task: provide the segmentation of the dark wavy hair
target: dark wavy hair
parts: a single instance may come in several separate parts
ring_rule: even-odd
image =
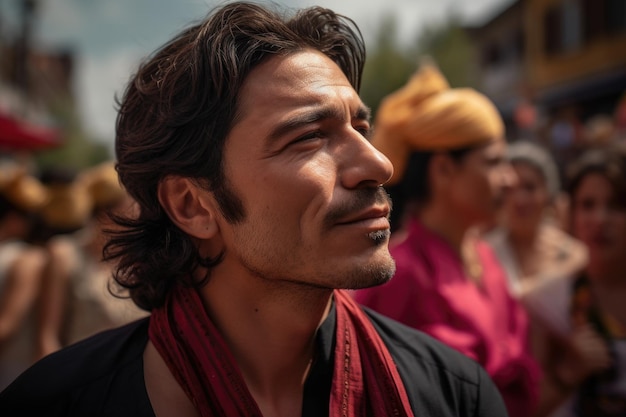
[[[201,285],[208,279],[210,268],[220,262],[221,256],[215,259],[202,257],[192,239],[173,224],[159,203],[157,195],[158,184],[167,176],[173,175],[191,178],[214,195],[226,220],[232,223],[241,222],[245,213],[240,200],[232,193],[224,176],[222,157],[225,139],[236,121],[241,87],[251,70],[271,57],[289,55],[309,48],[322,52],[339,66],[355,89],[359,91],[366,50],[362,36],[354,21],[325,8],[315,7],[284,14],[276,9],[246,2],[234,2],[216,9],[202,21],[184,30],[142,63],[128,85],[119,106],[116,128],[116,167],[123,186],[138,203],[140,214],[135,218],[115,217],[122,230],[112,234],[104,250],[104,260],[116,261],[115,280],[128,289],[134,302],[143,309],[150,310],[162,305],[171,286],[179,280],[189,285]],[[194,271],[200,266],[206,267],[209,272],[202,280],[193,280]]]

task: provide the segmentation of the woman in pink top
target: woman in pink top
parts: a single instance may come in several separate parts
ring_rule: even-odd
[[[476,228],[492,221],[504,191],[516,178],[504,157],[506,146],[502,121],[492,102],[472,89],[450,89],[444,78],[434,66],[427,64],[421,68],[405,87],[385,99],[377,115],[373,143],[394,162],[394,187],[389,190],[394,200],[397,217],[391,220],[399,227],[394,236],[391,252],[397,268],[394,278],[385,285],[355,292],[357,301],[388,316],[431,335],[479,362],[488,372],[501,392],[511,417],[527,417],[532,415],[538,397],[539,368],[530,353],[527,318],[523,309],[509,294],[503,270],[489,247],[477,237]]]

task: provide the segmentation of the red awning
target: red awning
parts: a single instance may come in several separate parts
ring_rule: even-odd
[[[9,115],[0,113],[0,148],[11,150],[39,150],[57,147],[61,144],[61,131],[51,127],[39,125],[27,121],[21,120]]]

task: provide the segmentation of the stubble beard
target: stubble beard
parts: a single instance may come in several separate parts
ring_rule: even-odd
[[[341,281],[341,285],[336,288],[341,289],[346,289],[355,290],[378,286],[388,282],[393,276],[395,272],[395,263],[389,256],[389,260],[384,262],[380,262],[367,266],[361,266],[354,269],[351,273],[346,275]]]
[[[241,263],[250,273],[273,287],[285,286],[294,288],[298,287],[304,289],[308,288],[317,290],[324,289],[328,290],[341,289],[360,289],[377,286],[386,283],[393,277],[396,267],[394,260],[388,252],[379,254],[384,259],[377,259],[364,263],[359,263],[348,269],[342,271],[313,273],[294,270],[290,271],[279,271],[267,269],[266,266],[257,265],[245,259],[240,259]],[[386,245],[388,241],[388,234],[376,232],[374,236],[369,236],[377,247]]]
[[[371,260],[365,264],[358,264],[346,271],[340,271],[335,274],[329,272],[314,274],[302,273],[296,270],[292,271],[276,271],[271,263],[259,265],[250,258],[240,256],[239,261],[252,275],[269,283],[273,286],[285,285],[289,283],[288,288],[292,286],[334,290],[335,289],[359,289],[371,287],[386,283],[393,277],[396,268],[395,263],[388,251],[386,249],[384,254],[379,254],[375,257],[383,256],[383,260]],[[375,202],[386,202],[391,206],[391,198],[381,186],[377,189],[368,189],[360,190],[351,204],[344,205],[329,214],[326,220],[328,224],[332,225],[335,219],[368,206]],[[381,247],[388,244],[391,233],[389,228],[368,233],[367,237],[371,240],[373,246],[383,251]],[[242,217],[237,219],[239,223],[245,220],[245,211],[242,209]],[[230,191],[226,194],[236,197],[236,193]]]

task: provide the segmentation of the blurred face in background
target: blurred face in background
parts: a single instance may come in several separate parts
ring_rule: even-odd
[[[538,169],[527,163],[523,162],[513,162],[512,165],[516,175],[517,180],[510,188],[505,197],[503,209],[504,221],[510,233],[514,235],[526,234],[536,231],[544,215],[544,211],[550,202],[550,198],[545,178]]]
[[[32,226],[32,219],[26,214],[16,210],[9,210],[0,221],[0,241],[12,239],[22,240],[27,238]]]
[[[455,170],[449,189],[448,202],[454,206],[456,212],[465,218],[466,223],[471,226],[492,223],[499,208],[501,207],[505,191],[516,182],[515,174],[510,164],[505,158],[506,144],[502,141],[497,141],[471,151],[455,164]]]
[[[625,262],[626,254],[626,208],[616,205],[616,192],[610,181],[601,173],[594,172],[586,175],[581,181],[571,197],[572,223],[572,233],[588,247],[589,253],[590,264],[608,265]]]

